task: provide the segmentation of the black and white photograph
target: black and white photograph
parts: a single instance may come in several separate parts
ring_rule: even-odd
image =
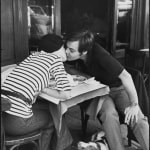
[[[1,0],[1,150],[149,150],[150,93],[149,32],[149,0]]]

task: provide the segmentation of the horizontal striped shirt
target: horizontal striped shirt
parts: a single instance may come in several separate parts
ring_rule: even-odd
[[[56,82],[56,86],[57,90],[68,91],[66,90],[71,90],[71,86],[68,80],[66,71],[65,71],[63,63],[60,57],[54,54],[47,53],[43,51],[41,51],[41,52],[37,54],[33,54],[28,57],[22,62],[10,73],[2,86],[2,89],[10,91],[15,91],[21,94],[30,100],[32,104],[31,105],[23,101],[22,99],[11,96],[0,95],[3,96],[1,97],[7,98],[11,101],[12,105],[10,110],[6,112],[9,113],[13,115],[18,116],[25,118],[30,118],[33,114],[32,109],[32,105],[34,102],[34,98],[37,92],[39,92],[50,85],[50,80],[53,76]]]

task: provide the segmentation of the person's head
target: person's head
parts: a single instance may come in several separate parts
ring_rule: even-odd
[[[62,38],[59,36],[55,34],[48,34],[44,36],[40,39],[39,43],[38,48],[39,51],[43,51],[42,50],[48,53],[54,53],[58,55],[62,58],[63,61],[66,61],[66,56],[64,47],[63,43],[64,43]]]
[[[39,52],[40,51],[42,50],[48,53],[51,53],[58,50],[62,47],[63,43],[63,41],[61,37],[55,34],[48,34],[44,36],[40,39],[38,47]]]
[[[68,61],[74,61],[72,60],[82,59],[82,57],[84,57],[92,47],[93,46],[94,36],[92,32],[88,31],[77,31],[79,32],[74,32],[67,35],[65,39],[65,46],[67,58]]]

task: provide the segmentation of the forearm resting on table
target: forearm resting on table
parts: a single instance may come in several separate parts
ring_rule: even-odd
[[[71,91],[61,91],[54,89],[46,88],[41,91],[46,94],[59,99],[63,99],[63,100],[71,98]]]
[[[128,94],[129,98],[131,102],[131,104],[134,103],[138,103],[138,98],[136,90],[131,76],[128,72],[124,69],[120,75],[119,77],[121,80],[124,87]]]

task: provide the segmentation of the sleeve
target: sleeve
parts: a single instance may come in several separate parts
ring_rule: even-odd
[[[118,77],[123,70],[125,68],[120,64],[121,63],[117,60],[111,55],[103,48],[99,46],[98,45],[99,49],[98,48],[95,56],[99,66],[103,68],[107,73],[115,78],[116,77]]]
[[[57,90],[66,91],[71,90],[71,85],[68,79],[67,74],[65,70],[64,66],[61,60],[60,59],[59,57],[58,59],[54,59],[56,60],[52,63],[52,66],[50,70],[50,73],[54,76],[56,83],[56,88]]]

